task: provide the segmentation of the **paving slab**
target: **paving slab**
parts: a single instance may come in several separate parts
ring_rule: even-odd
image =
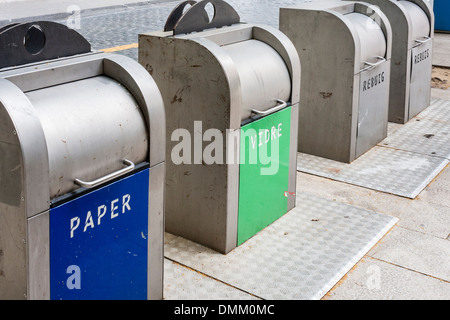
[[[325,300],[450,300],[450,283],[403,268],[384,261],[379,260],[366,256],[345,277],[335,288],[324,297]]]
[[[438,238],[424,233],[400,227],[397,227],[384,237],[368,254],[372,257],[430,276],[450,282],[450,241],[445,239]]]

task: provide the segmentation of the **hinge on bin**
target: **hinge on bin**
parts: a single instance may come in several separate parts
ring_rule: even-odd
[[[48,21],[38,21],[40,22],[20,23],[14,23],[0,28],[0,68],[10,67],[48,60],[91,52],[91,47],[89,42],[75,30],[71,29],[64,25]]]
[[[233,7],[224,1],[220,0],[204,0],[199,2],[193,1],[185,1],[176,6],[169,16],[164,27],[164,31],[173,31],[174,35],[200,31],[211,28],[217,28],[230,25],[235,24],[240,22],[240,17]],[[210,19],[205,8],[210,3],[214,9],[214,14],[211,20]],[[188,5],[192,6],[186,10],[185,9]]]

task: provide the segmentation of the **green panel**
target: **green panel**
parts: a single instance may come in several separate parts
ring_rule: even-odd
[[[289,107],[278,112],[243,126],[241,130],[239,201],[238,232],[237,246],[241,244],[286,213],[287,209],[287,197],[285,193],[288,191],[289,170],[290,134],[291,108]]]

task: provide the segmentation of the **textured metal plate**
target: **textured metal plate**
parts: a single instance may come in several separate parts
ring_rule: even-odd
[[[343,163],[306,154],[298,153],[298,162],[297,167],[299,171],[375,190],[410,198],[415,198],[426,186],[449,162],[447,159],[394,149],[376,146],[350,164]]]
[[[319,299],[341,279],[399,219],[302,193],[297,195],[296,207],[278,220],[226,255],[221,254],[180,237],[170,236],[165,246],[165,254],[168,259],[175,261],[223,283],[263,299]],[[166,288],[171,286],[175,277],[166,277],[165,283]],[[195,296],[196,292],[192,290],[189,294]]]
[[[420,119],[435,120],[433,121],[444,122],[450,124],[450,100],[435,99],[431,99],[431,102],[429,107],[416,116],[416,118]]]
[[[172,261],[165,259],[164,264],[164,299],[167,300],[257,300],[260,299],[250,294],[226,284]]]
[[[430,106],[407,123],[403,125],[389,124],[388,137],[382,141],[376,146],[350,164],[343,163],[298,152],[297,170],[300,171],[367,188],[410,198],[415,198],[449,162],[450,156],[450,101],[433,99]]]
[[[440,100],[433,100],[431,106],[407,123],[400,128],[393,134],[380,143],[378,145],[402,150],[409,151],[426,155],[442,157],[450,159],[450,101]]]

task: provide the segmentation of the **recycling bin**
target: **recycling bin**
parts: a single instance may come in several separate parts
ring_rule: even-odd
[[[298,52],[302,66],[301,81],[301,91],[298,138],[298,151],[304,153],[347,163],[351,162],[369,150],[387,136],[389,82],[392,32],[389,22],[381,11],[374,6],[358,3],[350,3],[331,0],[304,4],[280,9],[280,29],[294,44]]]
[[[435,30],[438,31],[446,32],[450,32],[450,23],[449,19],[450,11],[450,3],[446,0],[435,0],[434,6],[435,24]]]
[[[165,153],[161,147],[165,144],[165,121],[163,100],[155,82],[142,66],[127,57],[90,51],[90,44],[77,32],[57,23],[42,21],[5,26],[0,32],[0,173],[0,299],[162,299],[163,245],[163,201],[165,166]]]
[[[432,58],[434,31],[434,15],[432,5],[426,0],[403,0],[399,1],[385,0],[364,0],[364,2],[370,3],[379,7],[387,17],[393,30],[392,45],[391,74],[389,112],[389,121],[404,124],[425,109],[430,105],[431,87]]]
[[[167,166],[166,179],[165,228],[167,232],[190,240],[225,254],[249,239],[295,206],[296,158],[300,70],[300,63],[294,47],[287,37],[272,27],[240,22],[240,17],[232,7],[223,1],[187,1],[179,4],[167,19],[165,30],[139,35],[139,61],[151,74],[160,88],[165,103],[167,123]],[[204,7],[209,3],[215,7],[215,16],[209,21]]]

